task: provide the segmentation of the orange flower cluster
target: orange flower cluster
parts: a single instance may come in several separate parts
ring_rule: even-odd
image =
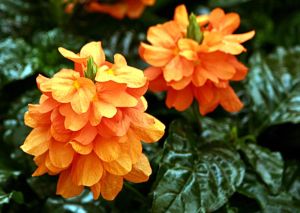
[[[215,9],[208,15],[194,16],[194,23],[191,22],[192,14],[189,19],[185,5],[181,5],[176,8],[175,12],[174,19],[165,23],[150,27],[147,34],[147,38],[150,44],[142,43],[140,47],[140,56],[152,66],[145,70],[145,74],[151,82],[149,88],[153,91],[167,91],[167,96],[166,103],[169,108],[174,107],[180,111],[187,109],[193,101],[194,97],[198,101],[200,114],[204,115],[214,110],[219,104],[229,112],[235,112],[240,110],[243,105],[228,82],[231,81],[239,81],[245,78],[248,70],[244,65],[237,60],[235,56],[247,50],[240,44],[254,37],[255,32],[251,31],[247,33],[239,34],[232,34],[240,26],[240,18],[238,14],[234,13],[225,14],[223,10],[219,8]]]
[[[122,19],[126,16],[133,19],[140,17],[144,10],[146,6],[150,6],[154,4],[156,0],[119,0],[114,3],[102,3],[96,0],[88,0],[84,2],[85,4],[86,9],[91,12],[95,12],[104,13],[118,19]],[[74,2],[68,4],[66,10],[66,11],[70,13],[73,9],[73,8],[76,3],[76,1],[72,1]]]
[[[128,66],[124,57],[119,54],[115,55],[113,64],[106,61],[100,42],[90,42],[83,47],[78,55],[63,48],[58,48],[61,54],[75,63],[75,69],[62,69],[51,78],[47,78],[41,75],[37,76],[37,84],[42,93],[39,104],[29,104],[29,109],[25,116],[25,124],[33,129],[21,147],[23,151],[34,156],[34,161],[38,167],[32,176],[39,176],[47,173],[51,175],[59,175],[57,187],[57,194],[67,198],[79,195],[83,190],[85,186],[90,187],[95,200],[101,195],[104,199],[113,200],[122,188],[124,179],[136,183],[147,181],[151,172],[151,168],[147,158],[142,152],[141,140],[147,143],[151,143],[160,139],[164,133],[165,126],[155,118],[144,112],[147,108],[147,103],[143,96],[149,86],[146,78],[141,70]]]

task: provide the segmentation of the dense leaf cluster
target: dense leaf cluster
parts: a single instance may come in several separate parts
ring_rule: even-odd
[[[158,212],[244,212],[300,212],[300,166],[299,162],[300,136],[300,2],[292,0],[281,1],[275,0],[225,0],[187,1],[158,0],[155,6],[147,9],[140,19],[119,21],[102,14],[89,14],[79,5],[71,15],[65,14],[62,0],[1,0],[0,5],[0,155],[0,212]],[[35,167],[30,159],[19,148],[29,131],[23,122],[23,116],[29,102],[36,102],[39,94],[35,88],[35,78],[39,72],[51,77],[60,67],[72,67],[58,54],[57,47],[62,46],[69,49],[76,50],[86,42],[92,40],[101,40],[109,59],[117,52],[123,53],[129,59],[128,64],[143,68],[147,66],[138,58],[138,46],[140,41],[144,40],[146,31],[149,26],[169,20],[173,13],[173,9],[180,3],[185,3],[190,10],[196,13],[206,12],[215,7],[223,7],[227,11],[234,11],[239,13],[242,19],[241,33],[251,29],[256,29],[256,37],[247,44],[248,51],[241,58],[250,69],[249,75],[244,82],[234,85],[245,104],[244,108],[240,113],[230,114],[219,109],[206,117],[195,116],[195,112],[192,108],[183,113],[165,109],[163,94],[147,94],[149,105],[149,111],[169,126],[166,136],[159,144],[145,145],[145,150],[151,161],[153,173],[149,182],[142,184],[126,184],[122,192],[114,202],[108,202],[101,200],[93,201],[91,194],[86,192],[78,197],[66,200],[55,195],[56,177],[46,176],[32,179],[31,174]]]

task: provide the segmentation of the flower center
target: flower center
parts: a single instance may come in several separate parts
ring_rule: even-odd
[[[105,72],[107,72],[107,74],[111,75],[115,75],[114,70],[113,69],[109,69]]]
[[[75,89],[79,89],[80,87],[80,83],[79,85],[78,81],[74,81],[73,84],[73,85]]]

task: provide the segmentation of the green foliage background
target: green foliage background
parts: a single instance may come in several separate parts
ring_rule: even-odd
[[[147,9],[140,19],[119,21],[105,15],[86,13],[81,7],[77,7],[73,15],[64,14],[62,0],[0,0],[0,7],[0,177],[0,212],[128,212],[212,212],[241,213],[263,212],[267,213],[300,212],[300,52],[300,2],[293,0],[188,0],[184,1],[158,0],[155,6]],[[190,12],[197,14],[207,12],[216,7],[222,7],[228,12],[232,11],[240,13],[242,20],[239,32],[244,32],[255,29],[257,34],[254,39],[246,44],[248,51],[239,58],[251,69],[247,79],[234,85],[246,106],[241,112],[233,114],[228,113],[219,108],[206,117],[195,118],[193,108],[181,113],[165,108],[163,95],[148,93],[146,98],[149,102],[149,112],[164,122],[169,128],[162,140],[158,144],[145,145],[144,149],[151,161],[153,172],[149,182],[142,184],[133,184],[127,183],[115,201],[109,202],[100,199],[93,202],[91,194],[86,191],[81,196],[67,200],[55,195],[57,177],[46,176],[32,178],[31,174],[35,167],[30,156],[26,155],[19,149],[30,129],[24,126],[23,115],[27,108],[28,103],[37,101],[39,95],[35,83],[35,77],[40,73],[50,76],[62,67],[69,67],[73,65],[58,54],[57,47],[62,46],[77,52],[84,43],[93,40],[102,40],[109,61],[113,54],[119,52],[125,55],[130,65],[142,68],[147,67],[138,57],[137,49],[140,41],[145,40],[145,33],[149,26],[171,19],[175,6],[185,2]]]

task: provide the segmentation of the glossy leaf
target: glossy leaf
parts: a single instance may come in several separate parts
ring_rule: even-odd
[[[265,59],[259,54],[255,54],[251,59],[251,70],[249,73],[246,88],[249,95],[250,101],[249,107],[252,113],[250,119],[249,117],[251,127],[253,132],[258,133],[268,126],[282,123],[291,122],[296,123],[300,122],[300,83],[299,72],[297,66],[293,66],[293,64],[289,64],[289,70],[286,65],[287,61],[283,63],[279,61],[284,57],[281,56],[271,55],[270,58]],[[292,52],[295,54],[289,54],[289,62],[297,61],[295,60],[291,60],[291,56],[297,58],[300,51],[297,47]],[[273,63],[275,59],[280,63]],[[269,63],[268,59],[273,59]],[[281,54],[286,54],[286,52]]]
[[[3,204],[7,204],[12,200],[13,200],[18,203],[20,204],[24,202],[23,194],[22,193],[17,191],[13,191],[7,194],[5,193],[0,191],[0,208]]]
[[[267,213],[298,212],[300,211],[300,204],[299,200],[295,200],[290,194],[284,191],[283,191],[276,195],[271,195],[265,186],[259,180],[255,174],[251,172],[247,172],[244,180],[242,185],[239,187],[238,192],[250,198],[257,200],[262,210],[262,212]]]
[[[266,148],[260,146],[253,143],[246,143],[242,145],[241,151],[244,153],[248,163],[250,164],[253,169],[263,181],[269,188],[272,193],[275,194],[279,192],[281,185],[283,176],[284,166],[284,162],[280,153],[276,152],[272,152]]]
[[[153,212],[202,212],[213,211],[221,207],[235,191],[237,186],[241,184],[244,174],[244,166],[238,154],[231,149],[219,143],[208,144],[200,147],[201,141],[197,140],[191,128],[179,121],[172,124],[170,130],[170,134],[165,145],[164,154],[158,176],[158,181],[154,191]]]

